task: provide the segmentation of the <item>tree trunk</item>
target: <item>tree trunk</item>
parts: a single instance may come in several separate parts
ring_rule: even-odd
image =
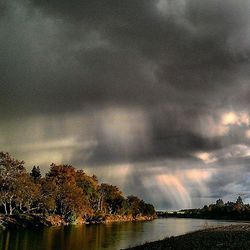
[[[11,196],[9,200],[9,214],[12,215],[13,214],[13,210],[12,203],[13,196]]]
[[[4,202],[3,204],[6,216],[8,213],[7,208],[7,204]]]
[[[10,201],[9,208],[9,214],[12,215],[13,214],[13,210],[11,202]]]
[[[22,202],[20,202],[19,205],[20,211],[23,212],[22,206]]]
[[[103,209],[103,197],[101,195],[100,204],[100,210],[102,213]]]
[[[101,211],[101,204],[102,196],[100,196],[98,200],[98,206],[97,210],[100,211]]]

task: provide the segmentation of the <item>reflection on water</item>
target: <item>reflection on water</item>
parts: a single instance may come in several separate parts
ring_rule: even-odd
[[[233,224],[232,222],[227,222],[212,220],[170,218],[168,219],[158,219],[151,222],[130,222],[90,225],[74,226],[58,227],[39,229],[27,230],[29,229],[11,230],[0,231],[0,249],[5,250],[60,250],[91,250],[102,249],[115,250],[143,243],[146,241],[151,241],[161,239],[170,236],[183,234],[187,232],[197,230],[209,226],[216,226],[220,225]]]

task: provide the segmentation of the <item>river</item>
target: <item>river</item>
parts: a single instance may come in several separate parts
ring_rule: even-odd
[[[233,224],[238,222],[233,222],[213,220],[195,219],[168,218],[166,219],[157,219],[153,221],[143,222],[128,222],[90,225],[72,226],[59,227],[28,229],[10,230],[0,231],[0,249],[5,250],[105,250],[115,250],[137,245],[148,241],[152,241],[164,238],[168,236],[174,236],[183,234],[188,232],[213,226]]]

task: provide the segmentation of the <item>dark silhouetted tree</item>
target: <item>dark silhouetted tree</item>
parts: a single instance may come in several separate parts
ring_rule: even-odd
[[[237,201],[236,199],[236,204],[244,205],[242,204],[244,204],[242,200],[241,196],[238,196]]]
[[[33,166],[33,167],[30,174],[32,178],[33,178],[35,182],[39,181],[41,179],[41,175],[40,168],[39,166],[35,167],[37,166]]]
[[[216,205],[219,206],[223,206],[224,204],[223,200],[222,199],[218,199],[216,202]]]

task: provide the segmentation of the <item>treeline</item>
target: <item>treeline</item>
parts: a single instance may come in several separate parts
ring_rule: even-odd
[[[118,187],[109,184],[99,183],[95,175],[91,176],[87,175],[83,170],[76,170],[73,166],[67,165],[61,165],[51,164],[49,172],[42,178],[39,166],[34,166],[30,174],[27,172],[24,166],[24,162],[12,158],[10,153],[0,152],[0,212],[7,215],[20,214],[41,214],[46,216],[51,215],[58,215],[68,222],[73,222],[76,218],[80,217],[86,220],[95,216],[103,216],[107,214],[116,215],[131,215],[135,218],[140,215],[149,216],[155,215],[155,210],[153,205],[147,203],[135,196],[131,196],[125,197]]]
[[[175,217],[196,218],[200,218],[221,219],[246,220],[250,220],[250,205],[248,204],[244,204],[242,198],[239,196],[235,202],[231,202],[229,201],[225,203],[222,199],[218,199],[215,203],[209,205],[205,205],[203,208],[193,209],[186,209],[178,211],[172,213],[166,212],[162,212],[156,213],[159,215],[157,216],[166,217]]]

